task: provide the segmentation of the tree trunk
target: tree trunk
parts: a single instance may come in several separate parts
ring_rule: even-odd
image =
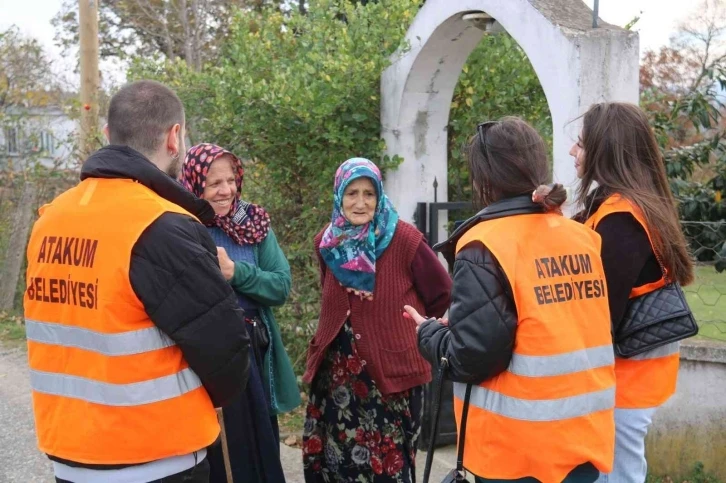
[[[37,198],[37,186],[30,182],[26,182],[20,200],[15,209],[11,234],[6,252],[0,285],[0,310],[9,311],[13,309],[16,290],[25,254],[27,242]]]
[[[161,21],[163,28],[164,37],[166,45],[166,55],[168,60],[174,61],[176,57],[175,52],[175,45],[170,33],[169,26],[171,12],[169,12],[166,1],[164,4],[163,17]]]
[[[178,13],[183,32],[183,46],[186,65],[192,69],[195,69],[195,64],[194,55],[192,47],[192,39],[191,28],[189,20],[187,0],[179,0]]]
[[[192,0],[192,10],[194,17],[194,31],[192,37],[192,49],[194,56],[194,64],[193,69],[197,72],[201,72],[202,66],[202,55],[200,43],[201,43],[201,32],[206,22],[206,16],[207,6],[204,0],[200,6],[199,0]]]

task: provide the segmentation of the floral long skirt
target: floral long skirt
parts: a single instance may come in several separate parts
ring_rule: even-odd
[[[303,436],[303,464],[306,483],[340,483],[345,482],[368,483],[415,483],[415,465],[416,445],[420,432],[423,401],[423,391],[421,385],[402,392],[383,396],[368,374],[357,352],[351,327],[347,321],[335,340],[328,349],[326,356],[311,386]]]

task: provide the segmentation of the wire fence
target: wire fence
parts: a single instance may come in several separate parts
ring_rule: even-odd
[[[726,219],[715,222],[682,222],[683,228],[696,262],[696,277],[694,283],[684,288],[689,305],[699,325],[699,338],[726,342]]]

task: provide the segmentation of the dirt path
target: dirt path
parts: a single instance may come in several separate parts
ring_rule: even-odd
[[[31,393],[27,365],[27,353],[21,349],[0,345],[0,429],[0,477],[0,482],[54,482],[52,468],[48,459],[37,450],[31,403]]]

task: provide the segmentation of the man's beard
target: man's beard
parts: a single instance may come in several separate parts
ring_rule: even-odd
[[[181,155],[175,159],[173,159],[166,170],[166,174],[175,180],[179,179],[180,174],[181,170]]]

